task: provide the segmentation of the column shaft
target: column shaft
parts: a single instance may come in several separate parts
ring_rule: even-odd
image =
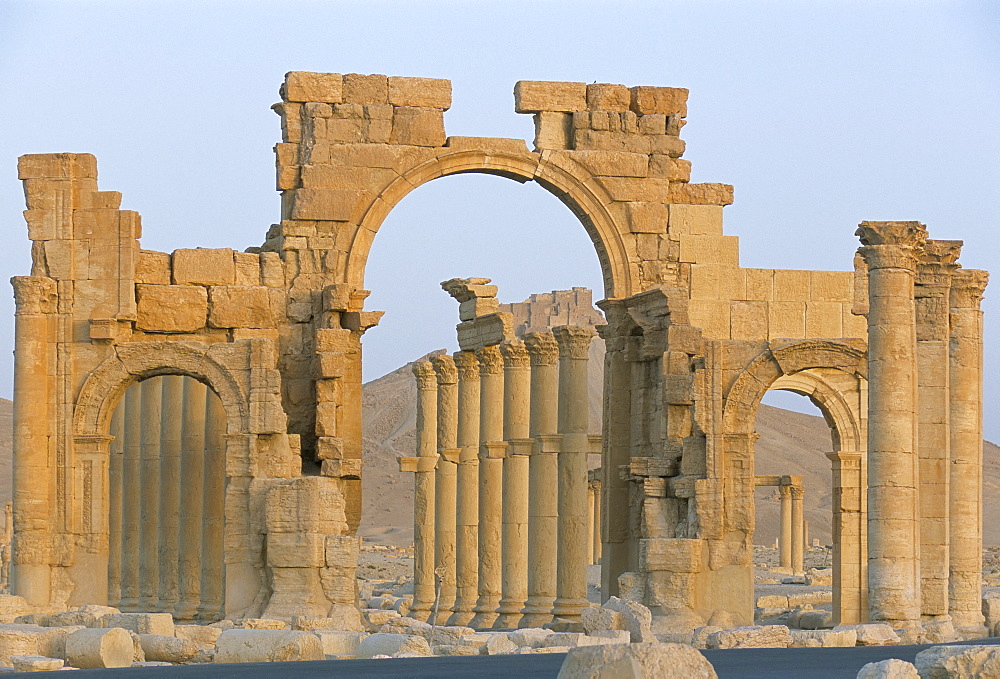
[[[160,487],[159,562],[160,576],[157,611],[172,612],[178,600],[178,556],[180,489],[180,466],[183,411],[183,389],[185,380],[192,379],[177,375],[163,377],[163,392],[162,399]]]
[[[956,627],[965,629],[969,634],[982,635],[984,630],[981,606],[982,568],[982,521],[983,407],[982,394],[983,372],[983,323],[980,301],[989,277],[985,271],[959,269],[953,276],[951,291],[950,413],[951,421],[950,444],[950,515],[951,545],[949,567],[949,610]]]
[[[159,563],[158,542],[160,475],[160,444],[163,377],[152,377],[140,382],[141,411],[140,432],[140,508],[139,513],[140,527],[139,598],[137,606],[140,611],[153,611],[156,606],[159,588]]]
[[[479,520],[478,539],[479,565],[478,596],[474,617],[469,624],[476,629],[486,629],[491,627],[497,618],[502,586],[502,505],[503,459],[506,447],[503,441],[503,359],[497,346],[487,346],[476,351],[480,364],[480,401],[481,405],[479,465]]]
[[[592,483],[593,487],[593,517],[591,522],[592,526],[592,542],[593,546],[592,563],[600,566],[602,557],[602,548],[600,528],[601,524],[601,495],[602,479],[597,479]]]
[[[438,607],[437,624],[445,624],[451,615],[456,596],[456,581],[455,560],[457,516],[457,472],[458,452],[456,448],[457,438],[457,370],[453,359],[446,355],[439,355],[432,358],[438,381],[437,412],[437,434],[438,456],[435,481],[435,569],[440,579],[440,593],[438,597]]]
[[[120,608],[124,611],[135,611],[138,603],[139,595],[139,542],[140,520],[139,516],[140,502],[140,451],[141,405],[140,386],[132,383],[126,390],[124,396],[124,421],[122,487],[122,524],[121,547],[121,593]]]
[[[458,372],[458,409],[457,446],[460,451],[457,471],[456,570],[456,599],[453,608],[454,612],[448,621],[448,625],[466,625],[472,620],[478,596],[478,575],[479,469],[480,381],[478,360],[473,351],[462,351],[455,354],[454,358]]]
[[[780,502],[779,549],[779,567],[792,569],[792,517],[791,486],[783,483],[778,487]]]
[[[804,559],[804,530],[803,507],[804,486],[796,484],[791,486],[791,504],[792,514],[791,537],[791,567],[795,573],[803,573]]]
[[[181,487],[184,497],[179,508],[178,584],[178,602],[174,609],[174,616],[182,621],[195,618],[200,598],[202,535],[202,516],[205,439],[205,426],[207,386],[193,379],[185,379],[183,387],[181,458]]]
[[[558,617],[576,619],[589,603],[587,596],[587,457],[590,445],[589,440],[587,368],[590,344],[594,334],[593,329],[571,326],[558,326],[554,331],[560,353],[559,376],[559,402],[558,413],[561,447],[559,455],[558,528],[557,596],[552,613]]]
[[[124,446],[124,396],[113,412],[110,427],[110,433],[114,438],[110,445],[109,476],[109,545],[108,588],[108,605],[117,607],[121,599],[121,583],[122,515],[122,470]]]
[[[221,399],[210,389],[206,396],[205,419],[205,437],[202,524],[200,602],[197,614],[202,621],[219,620],[222,616],[223,592],[223,556],[226,432],[226,415]]]
[[[435,468],[437,457],[437,379],[432,365],[428,360],[414,364],[413,371],[416,377],[418,393],[417,398],[416,423],[417,448],[418,466],[414,476],[414,599],[408,615],[418,620],[426,621],[430,615],[434,604],[435,592],[434,564],[435,558]]]

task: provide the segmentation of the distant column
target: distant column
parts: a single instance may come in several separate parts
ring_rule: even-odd
[[[162,377],[151,377],[140,382],[141,413],[140,418],[140,461],[139,484],[140,488],[139,533],[140,560],[139,565],[139,597],[137,605],[140,611],[151,612],[156,608],[159,586],[159,563],[158,542],[160,474],[160,442],[162,391]]]
[[[502,586],[502,508],[503,458],[507,449],[503,439],[503,411],[504,401],[503,378],[503,360],[499,349],[496,345],[480,348],[476,353],[480,366],[480,400],[481,404],[479,466],[479,566],[478,599],[470,626],[480,630],[490,628],[497,618]]]
[[[949,609],[955,626],[976,635],[985,635],[984,620],[981,609],[982,548],[982,521],[983,407],[982,394],[983,372],[983,321],[980,303],[989,278],[985,271],[960,269],[954,273],[951,289],[950,415],[951,419],[950,446],[951,450],[950,481],[952,491],[950,501],[951,547],[949,569]]]
[[[430,361],[419,361],[412,366],[418,389],[416,416],[417,456],[414,480],[414,599],[408,616],[425,622],[430,616],[434,605],[435,591],[434,563],[435,559],[435,470],[437,458],[437,377]]]
[[[180,495],[180,466],[183,417],[183,389],[185,380],[193,379],[177,375],[163,376],[161,436],[159,530],[159,562],[160,576],[157,611],[162,612],[172,612],[178,600],[178,551]]]
[[[916,328],[914,304],[914,279],[918,256],[926,238],[926,229],[919,222],[863,222],[857,232],[863,245],[859,250],[868,267],[869,302],[868,321],[869,412],[868,425],[868,481],[869,603],[872,622],[885,622],[897,628],[915,627],[919,624],[920,610],[918,471],[916,417]]]
[[[792,526],[793,522],[792,515],[791,486],[783,481],[778,487],[780,503],[779,546],[779,567],[792,569]]]
[[[120,608],[124,611],[135,611],[138,604],[139,590],[140,490],[139,482],[140,472],[141,398],[139,384],[132,384],[126,390],[124,396],[124,415],[122,515],[121,562],[121,595]]]
[[[561,436],[561,447],[559,455],[558,528],[557,596],[553,611],[556,617],[576,619],[589,604],[587,597],[587,575],[586,570],[588,546],[587,523],[587,459],[590,446],[588,433],[589,415],[587,372],[589,349],[594,333],[594,329],[574,326],[559,326],[553,331],[559,346],[559,432]]]
[[[601,520],[601,492],[602,480],[600,477],[601,470],[597,469],[593,479],[589,481],[590,490],[590,494],[592,498],[592,517],[591,521],[592,539],[592,554],[591,563],[599,565],[601,563],[602,551],[602,546],[600,530]]]
[[[124,446],[124,394],[113,413],[110,426],[110,433],[114,438],[110,445],[109,478],[109,557],[108,580],[108,605],[118,607],[121,599],[121,588],[122,512],[122,470]]]
[[[558,502],[558,479],[558,344],[551,332],[527,334],[524,339],[531,366],[530,381],[530,413],[529,434],[535,441],[529,464],[528,585],[528,596],[519,627],[537,627],[552,621],[552,610],[556,593],[556,577]]]
[[[223,593],[223,542],[226,436],[226,415],[221,399],[210,389],[206,397],[205,422],[205,438],[203,500],[202,552],[199,615],[200,620],[218,620],[222,615]]]
[[[197,614],[200,595],[202,536],[202,517],[206,405],[207,389],[206,385],[193,379],[184,380],[183,388],[181,464],[181,488],[184,496],[179,509],[178,588],[178,601],[173,614],[178,620],[193,620]]]
[[[799,482],[791,486],[792,524],[791,529],[791,566],[794,573],[801,573],[804,569],[804,527],[803,510],[804,488]]]
[[[530,437],[530,365],[528,352],[522,340],[512,340],[499,346],[504,360],[504,399],[503,436],[508,445],[503,463],[502,524],[503,559],[502,570],[502,595],[494,627],[499,629],[517,627],[527,598],[529,460],[534,445]]]
[[[458,373],[458,422],[457,445],[460,451],[457,473],[456,592],[456,600],[453,608],[454,612],[448,621],[449,625],[467,625],[475,615],[474,610],[478,597],[478,571],[479,475],[480,379],[478,361],[473,351],[462,351],[455,354],[454,358]]]
[[[432,358],[438,381],[438,405],[437,432],[438,458],[435,481],[435,570],[443,573],[438,604],[437,624],[444,624],[451,615],[456,596],[456,584],[455,559],[457,502],[456,504],[458,452],[456,448],[457,438],[457,371],[454,360],[449,355],[439,355]]]

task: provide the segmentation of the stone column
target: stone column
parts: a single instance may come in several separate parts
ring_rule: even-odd
[[[178,601],[172,614],[179,620],[192,620],[196,616],[200,595],[200,577],[202,537],[202,509],[204,462],[206,399],[208,390],[206,385],[194,379],[186,379],[183,385],[181,456],[180,477],[184,499],[179,508],[178,581]],[[126,462],[128,452],[126,446]],[[126,423],[128,418],[126,409]]]
[[[592,506],[592,517],[591,521],[592,539],[592,554],[591,563],[599,565],[601,563],[602,551],[602,547],[600,530],[601,520],[601,493],[602,479],[598,477],[589,482],[591,488]],[[601,470],[595,470],[599,474]]]
[[[869,303],[868,319],[869,413],[868,439],[869,605],[872,622],[885,622],[897,628],[917,626],[920,618],[919,555],[920,536],[918,484],[918,460],[916,450],[916,382],[914,278],[919,252],[926,238],[926,229],[919,222],[863,222],[857,232],[863,245],[859,250],[868,267]]]
[[[918,265],[915,288],[918,425],[919,488],[921,541],[920,546],[921,612],[925,617],[948,614],[949,545],[949,365],[949,291],[961,245],[958,241],[927,240]]]
[[[205,439],[203,497],[203,524],[202,529],[200,601],[198,608],[198,617],[204,621],[218,620],[222,616],[223,593],[223,559],[226,435],[226,415],[221,399],[210,389],[206,396],[205,421]]]
[[[480,385],[479,364],[473,351],[462,351],[455,354],[454,358],[458,372],[458,419],[457,446],[460,450],[457,477],[456,575],[456,599],[453,608],[454,612],[448,621],[449,625],[466,625],[472,620],[478,596],[478,575],[479,469]]]
[[[792,569],[792,516],[791,485],[782,482],[778,487],[780,502],[779,543],[779,565],[783,568]]]
[[[804,559],[804,531],[803,508],[804,488],[800,482],[790,486],[791,492],[792,527],[791,534],[791,566],[794,573],[803,573]]]
[[[834,621],[839,624],[858,624],[867,620],[867,609],[864,591],[866,584],[862,571],[863,560],[861,551],[863,547],[861,453],[857,452],[837,451],[826,454],[832,465],[833,521],[832,525],[833,549],[833,607]]]
[[[588,519],[588,535],[593,535],[594,529],[595,486],[593,482],[588,479],[587,505]],[[593,555],[594,553],[594,545],[591,543],[588,554],[588,565],[592,565],[595,563]]]
[[[160,454],[159,557],[159,587],[157,612],[172,612],[178,600],[178,551],[180,495],[180,467],[183,414],[183,397],[184,381],[192,379],[177,375],[163,376]]]
[[[124,395],[113,412],[110,427],[110,433],[114,438],[110,445],[109,476],[109,536],[108,593],[108,605],[117,607],[121,599],[122,499],[122,469],[124,446]]]
[[[558,346],[551,332],[527,334],[524,339],[530,362],[530,411],[529,434],[535,441],[529,464],[528,585],[528,596],[519,627],[536,627],[552,621],[552,610],[556,593],[556,580],[558,493],[552,490],[558,488]]]
[[[552,612],[557,617],[576,619],[589,604],[587,597],[587,508],[586,499],[587,477],[587,458],[590,447],[588,434],[589,422],[587,367],[590,344],[595,333],[593,329],[573,326],[559,326],[553,330],[559,346],[559,398],[558,415],[561,446],[559,455],[558,526],[557,597]]]
[[[139,481],[140,489],[139,532],[140,536],[139,589],[138,610],[148,612],[155,610],[159,592],[159,534],[160,450],[163,378],[158,376],[146,379],[139,383],[141,403],[140,426],[140,471]]]
[[[517,628],[527,599],[528,519],[529,468],[533,442],[529,437],[530,427],[530,365],[528,352],[522,340],[512,340],[499,346],[504,360],[504,387],[503,436],[507,444],[506,456],[503,461],[502,524],[502,595],[494,628]]]
[[[417,383],[416,428],[417,444],[417,464],[414,477],[414,599],[408,616],[425,622],[430,616],[434,605],[435,591],[434,563],[435,559],[435,470],[437,459],[437,380],[435,371],[430,361],[421,361],[414,364],[413,370]]]
[[[949,609],[955,626],[977,636],[985,634],[981,609],[982,535],[982,444],[983,408],[982,393],[983,371],[983,322],[980,304],[989,275],[983,271],[959,269],[954,273],[950,294],[951,339],[950,364],[950,476],[951,494],[949,503],[951,539],[949,570]]]
[[[479,464],[479,528],[478,532],[479,564],[478,599],[470,626],[480,630],[490,628],[497,618],[502,586],[502,507],[503,459],[507,445],[503,441],[503,412],[504,400],[503,377],[503,360],[498,346],[492,345],[476,350],[480,365],[480,400],[481,406]]]
[[[457,438],[457,371],[454,360],[449,355],[439,355],[431,358],[438,380],[437,441],[439,458],[437,463],[435,481],[435,570],[443,574],[441,583],[436,624],[445,624],[451,615],[456,596],[456,579],[455,562],[457,502],[456,497],[458,452],[456,448]]]
[[[121,577],[121,598],[119,608],[124,611],[135,611],[139,601],[140,515],[140,449],[141,405],[140,386],[134,383],[126,389],[123,397],[124,403],[124,430],[123,445],[122,492]]]

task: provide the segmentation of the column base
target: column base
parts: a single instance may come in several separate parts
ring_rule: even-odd
[[[990,637],[990,633],[988,629],[985,625],[979,625],[977,626],[968,626],[956,627],[955,630],[960,640],[966,641]]]
[[[479,601],[475,609],[475,615],[467,625],[477,630],[491,629],[499,614],[497,610],[499,606],[499,598]]]
[[[455,610],[448,619],[446,624],[449,626],[469,626],[470,621],[472,620],[475,614],[473,610],[470,609],[466,610]]]
[[[178,620],[194,620],[197,615],[197,604],[190,602],[179,602],[174,607],[172,613],[174,618]],[[124,610],[125,601],[123,601],[119,608]]]
[[[587,608],[591,605],[588,599],[584,598],[577,598],[573,599],[563,598],[557,598],[554,604],[552,612],[554,616],[559,618],[578,619],[581,615],[583,609]]]
[[[548,623],[553,622],[554,617],[551,613],[554,599],[550,599],[545,602],[529,603],[525,608],[521,618],[518,623],[518,628],[526,628],[541,627]]]
[[[424,622],[428,621],[432,611],[431,605],[424,602],[417,602],[408,611],[407,616],[419,621]]]
[[[521,610],[523,606],[523,602],[502,602],[500,606],[499,614],[493,625],[493,629],[517,629],[522,615]]]

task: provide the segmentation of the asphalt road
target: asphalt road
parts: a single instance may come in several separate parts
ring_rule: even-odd
[[[511,679],[526,677],[542,679],[556,677],[566,654],[533,654],[527,655],[445,657],[215,665],[195,665],[154,668],[126,668],[110,670],[81,670],[75,677],[111,677],[115,679],[152,679],[162,676],[172,679],[247,679],[274,677],[285,679],[327,679],[331,677],[433,679],[452,676],[458,679]],[[913,662],[917,653],[931,645],[877,647],[719,650],[702,651],[715,668],[720,679],[853,679],[864,664],[890,658],[897,658]],[[1000,645],[1000,637],[965,643]],[[27,677],[27,672],[4,675]]]

